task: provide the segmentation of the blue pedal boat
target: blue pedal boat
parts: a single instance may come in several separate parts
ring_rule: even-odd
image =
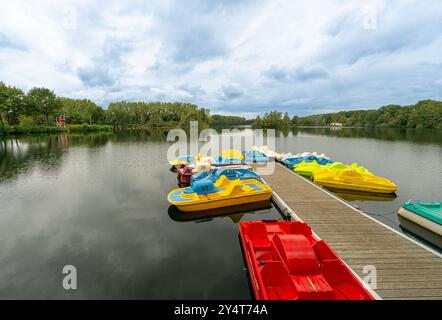
[[[248,179],[260,180],[260,175],[253,171],[247,169],[241,168],[218,168],[211,171],[206,171],[200,172],[196,174],[191,177],[191,185],[197,182],[203,181],[203,180],[215,182],[218,181],[221,176],[225,176],[230,180],[234,180],[238,179],[243,180],[250,180]]]
[[[252,151],[247,151],[243,152],[244,156],[246,161],[251,162],[268,162],[269,158],[263,153],[259,151],[255,150],[250,150]]]
[[[306,163],[315,161],[320,165],[324,165],[329,164],[335,162],[329,158],[325,157],[319,157],[311,155],[312,156],[302,157],[293,157],[287,158],[282,161],[283,164],[290,168],[293,168],[293,166],[298,164],[302,162],[303,161],[308,162]]]
[[[219,156],[215,159],[215,162],[211,164],[213,165],[211,166],[215,166],[233,165],[246,165],[247,163],[245,160],[237,158],[227,158]]]

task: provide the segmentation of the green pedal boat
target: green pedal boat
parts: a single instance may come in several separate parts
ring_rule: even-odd
[[[442,202],[436,202],[426,203],[418,201],[408,201],[399,209],[398,214],[400,225],[405,229],[440,248],[442,248]]]

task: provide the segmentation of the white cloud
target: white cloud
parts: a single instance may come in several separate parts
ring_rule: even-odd
[[[50,87],[60,95],[91,98],[104,105],[113,100],[180,100],[211,108],[213,112],[237,113],[250,115],[276,109],[294,114],[313,113],[328,110],[374,107],[390,103],[411,103],[424,98],[441,99],[442,49],[442,8],[438,0],[428,0],[424,7],[416,0],[392,2],[371,0],[361,1],[316,0],[305,2],[285,0],[275,1],[156,1],[147,3],[143,1],[39,1],[2,1],[0,16],[0,80],[27,89],[36,86]]]

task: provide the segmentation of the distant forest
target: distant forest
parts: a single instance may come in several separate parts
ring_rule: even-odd
[[[233,116],[214,115],[210,117],[210,122],[208,123],[212,126],[226,126],[245,125],[250,125],[254,123],[256,119],[247,119],[243,117]]]
[[[105,109],[90,100],[59,97],[51,90],[46,88],[34,88],[26,92],[18,88],[0,82],[0,132],[19,132],[19,128],[34,128],[36,132],[46,131],[42,127],[51,128],[56,124],[55,120],[61,116],[65,119],[67,124],[72,126],[77,125],[91,129],[92,125],[97,130],[113,128],[122,129],[187,127],[190,120],[198,120],[200,128],[245,125],[250,125],[254,128],[265,128],[286,129],[298,126],[325,126],[336,122],[349,127],[374,127],[442,129],[442,102],[427,100],[421,101],[414,105],[408,106],[390,105],[382,107],[377,110],[344,111],[335,113],[290,118],[288,114],[275,111],[269,112],[254,119],[247,119],[243,117],[219,115],[210,115],[209,110],[190,103],[172,102],[113,102]],[[31,129],[23,132],[33,132]]]
[[[423,100],[414,105],[407,106],[393,105],[384,106],[376,110],[366,110],[344,111],[339,112],[301,117],[295,116],[290,120],[290,126],[326,126],[332,123],[340,123],[344,126],[351,127],[392,128],[411,128],[434,129],[442,129],[442,102],[431,100]],[[256,128],[268,128],[283,129],[288,126],[289,119],[287,114],[283,115],[280,112],[275,111],[267,113],[262,117],[257,117],[253,125]]]

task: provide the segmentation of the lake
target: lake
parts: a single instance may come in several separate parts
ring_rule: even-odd
[[[95,299],[99,298],[108,299],[251,299],[238,236],[237,221],[242,220],[283,219],[278,211],[272,208],[220,217],[200,217],[195,221],[181,221],[169,207],[165,196],[170,190],[177,187],[177,181],[166,160],[166,152],[171,143],[165,142],[165,133],[160,131],[142,132],[129,133],[101,133],[81,135],[24,136],[16,138],[0,138],[0,298],[5,299]],[[277,134],[275,151],[284,152],[316,151],[325,153],[337,161],[348,163],[357,162],[378,175],[387,177],[398,185],[397,199],[358,199],[350,195],[340,195],[390,226],[399,230],[395,212],[408,198],[429,201],[442,199],[442,133],[438,131],[379,129],[349,129],[301,128]],[[77,268],[78,290],[63,290],[63,268],[68,264]]]

